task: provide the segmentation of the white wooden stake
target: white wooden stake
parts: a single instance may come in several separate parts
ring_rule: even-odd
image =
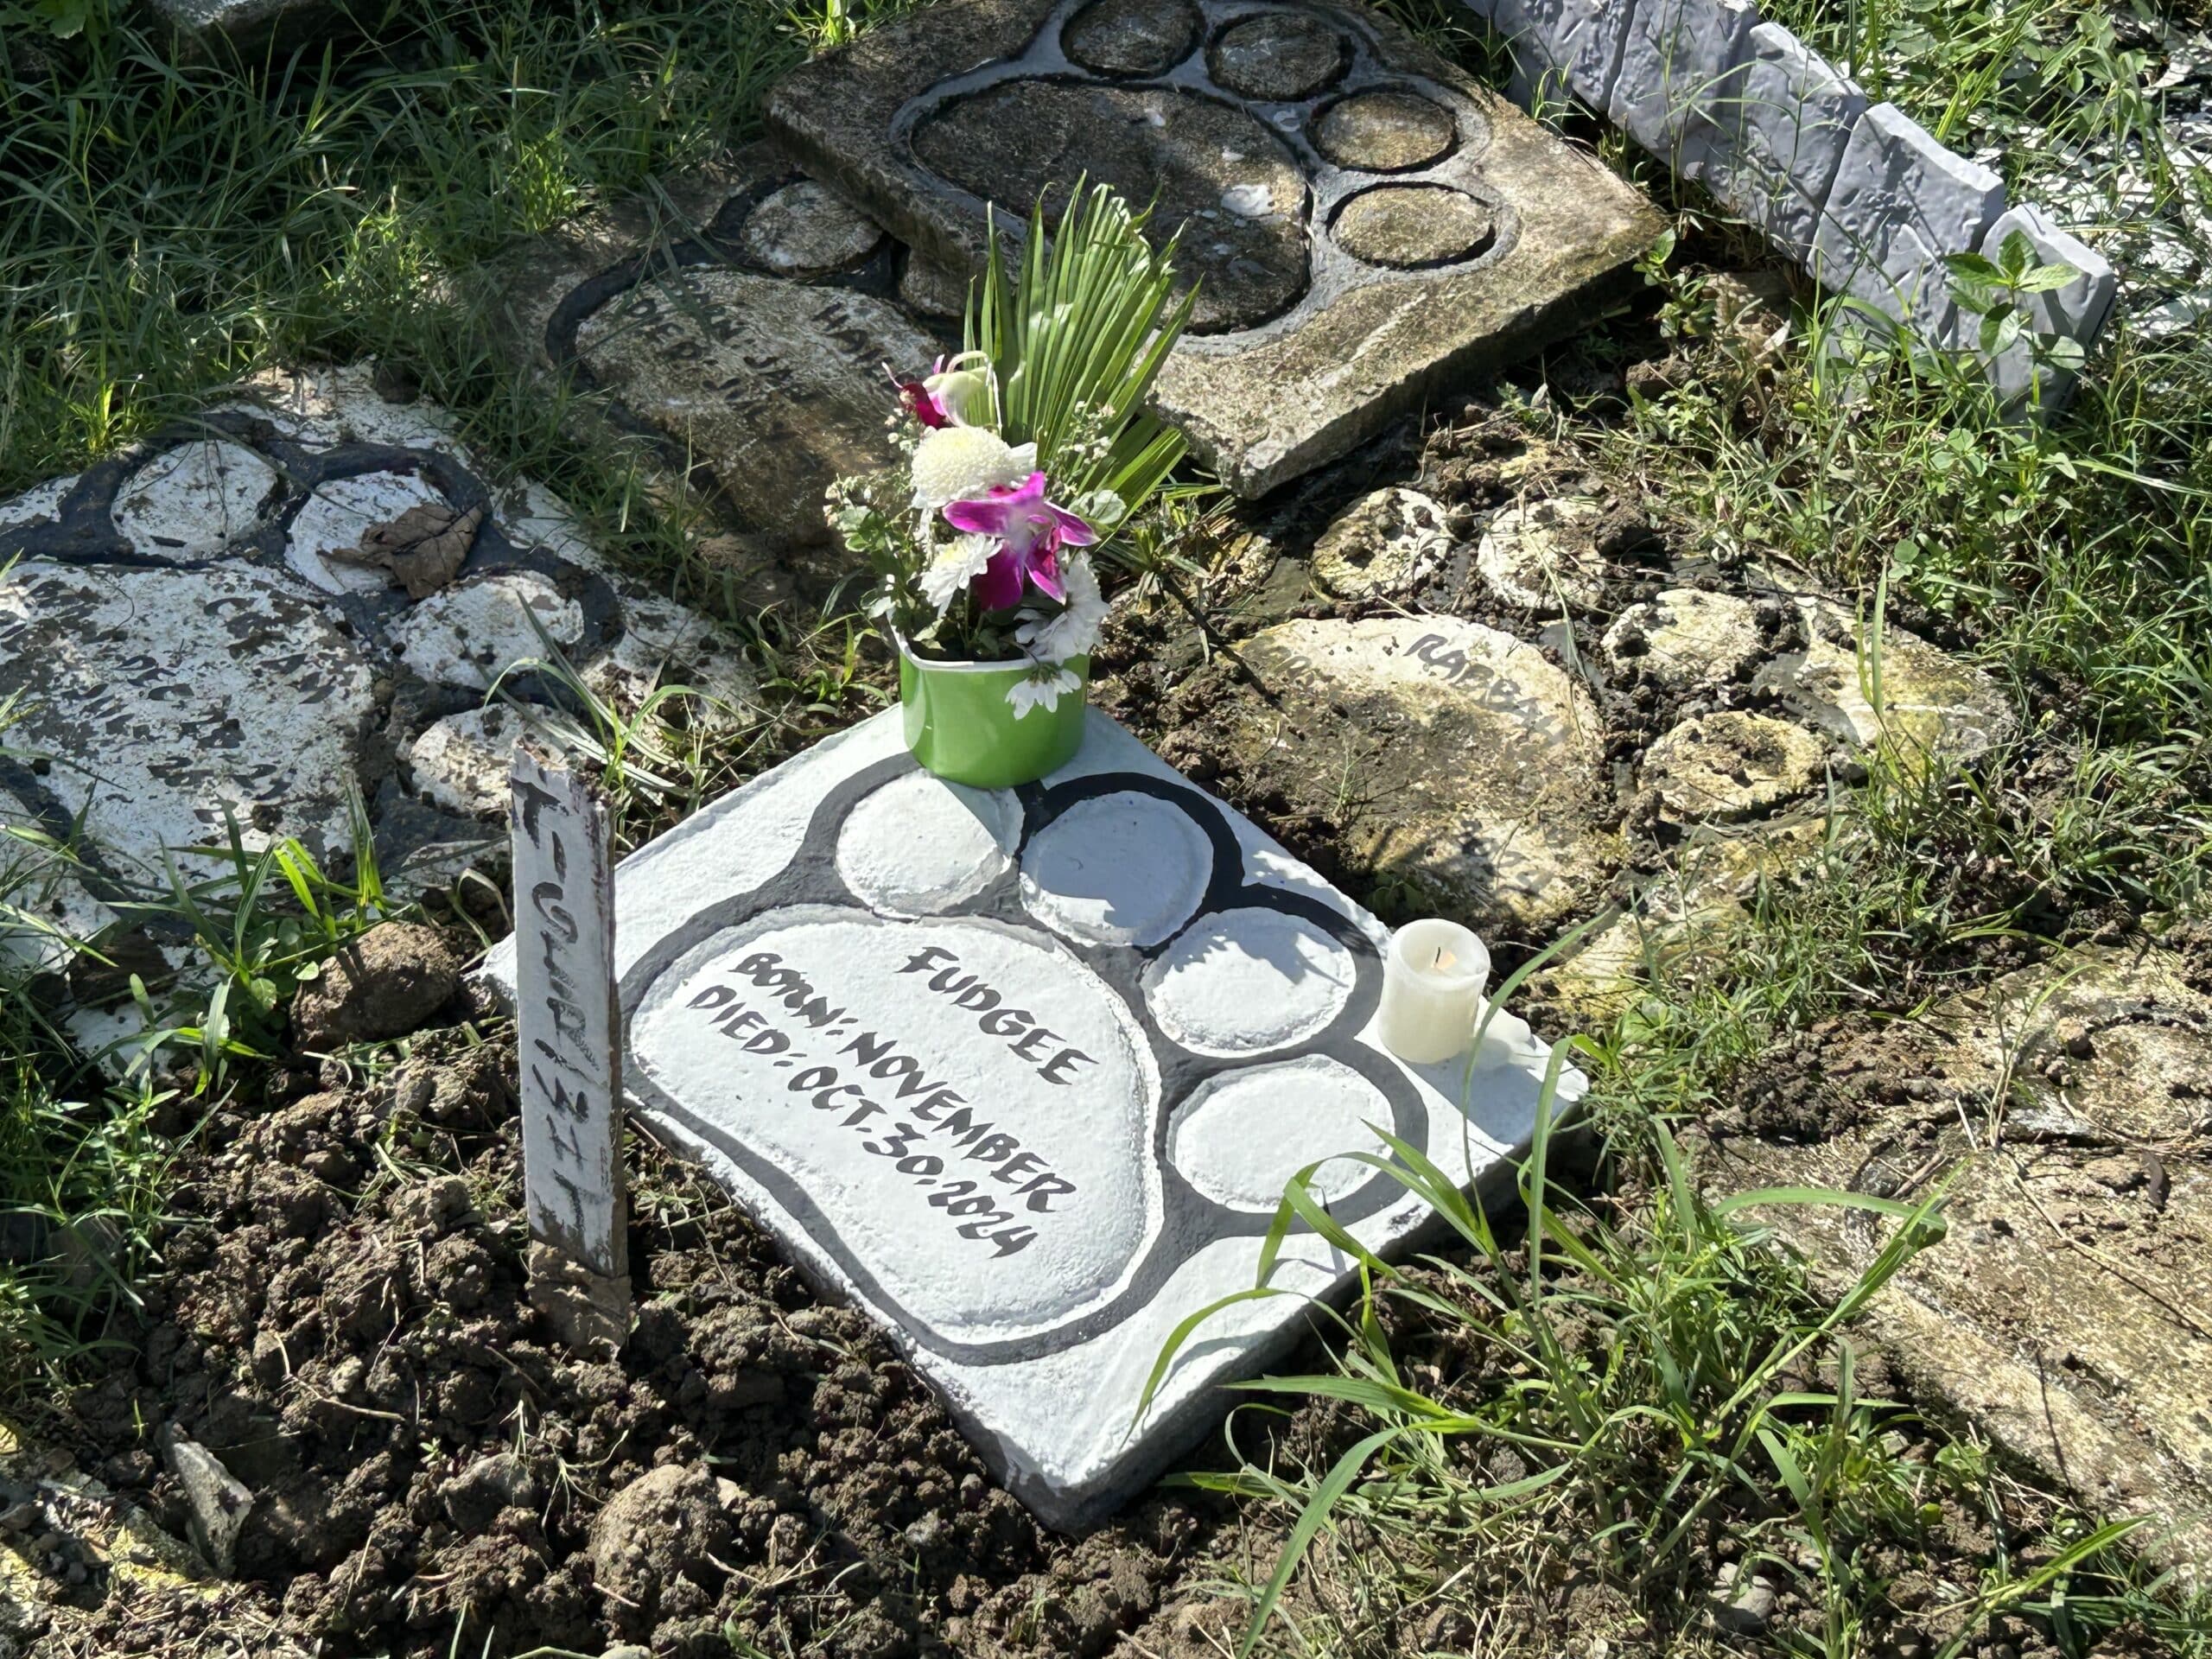
[[[606,807],[588,782],[563,762],[524,742],[514,751],[511,783],[513,877],[517,920],[517,1000],[526,1205],[532,1239],[529,1264],[531,1300],[573,1350],[623,1345],[631,1318],[621,1127],[620,1026],[613,966],[613,906]]]

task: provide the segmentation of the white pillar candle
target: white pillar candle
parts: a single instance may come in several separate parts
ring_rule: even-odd
[[[1395,931],[1384,954],[1384,984],[1378,1013],[1377,1034],[1384,1047],[1402,1059],[1414,1064],[1437,1063],[1459,1055],[1469,1046],[1491,966],[1487,950],[1471,930],[1448,920],[1431,918],[1411,922]]]

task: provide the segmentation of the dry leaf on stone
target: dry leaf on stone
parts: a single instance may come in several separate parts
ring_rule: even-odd
[[[445,504],[424,503],[410,507],[396,519],[369,528],[354,548],[332,550],[327,557],[388,570],[405,588],[411,599],[420,600],[448,586],[459,573],[486,515],[481,506],[461,512]]]

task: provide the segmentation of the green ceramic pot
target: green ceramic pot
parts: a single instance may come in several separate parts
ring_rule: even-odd
[[[1063,695],[1051,710],[1038,706],[1019,718],[1007,699],[1008,689],[1031,671],[1028,663],[930,661],[914,657],[901,643],[899,649],[904,734],[908,747],[924,769],[952,782],[985,789],[1006,788],[1039,779],[1071,760],[1084,740],[1086,697],[1084,690]],[[1087,683],[1089,657],[1071,658],[1065,665]]]

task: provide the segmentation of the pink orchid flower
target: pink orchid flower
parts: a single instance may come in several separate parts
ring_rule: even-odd
[[[1000,537],[1004,544],[974,582],[973,594],[981,610],[1007,609],[1019,603],[1027,584],[1058,601],[1066,597],[1058,567],[1058,550],[1063,546],[1085,546],[1096,541],[1095,531],[1079,517],[1046,501],[1046,475],[1039,470],[1018,485],[995,486],[984,497],[953,501],[942,509],[946,521],[958,530]]]
[[[902,405],[925,428],[934,429],[952,424],[951,417],[944,403],[924,379],[899,379],[893,373],[893,383]]]
[[[965,352],[951,357],[938,356],[928,375],[918,379],[901,379],[893,372],[892,378],[903,405],[924,427],[933,429],[950,425],[969,424],[969,410],[980,399],[988,399],[991,391],[988,359],[982,352]]]

